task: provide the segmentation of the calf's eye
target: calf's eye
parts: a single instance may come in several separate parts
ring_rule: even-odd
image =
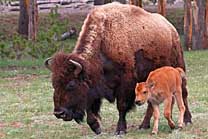
[[[144,91],[143,94],[147,94],[147,91]]]

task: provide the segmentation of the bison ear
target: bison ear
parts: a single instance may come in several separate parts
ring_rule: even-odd
[[[51,72],[51,69],[52,57],[48,58],[47,58],[44,63],[45,67],[49,69]]]
[[[76,67],[74,71],[75,76],[78,77],[79,73],[80,74],[82,70],[82,65],[79,63],[73,60],[69,60],[70,62],[71,63]]]

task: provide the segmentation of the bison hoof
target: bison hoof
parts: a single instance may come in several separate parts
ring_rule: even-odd
[[[126,133],[126,131],[117,131],[116,130],[115,135],[125,135]]]
[[[190,120],[186,121],[184,121],[185,125],[189,125],[192,124],[192,121]]]
[[[187,116],[184,116],[184,121],[185,125],[187,125],[192,124],[191,115]]]
[[[93,131],[98,135],[101,134],[101,128],[98,128]]]
[[[143,124],[139,126],[139,130],[145,129],[149,129],[150,127],[150,125],[143,125]]]

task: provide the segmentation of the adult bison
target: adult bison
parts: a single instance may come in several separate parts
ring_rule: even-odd
[[[135,97],[134,88],[137,82],[145,81],[148,75],[148,73],[156,68],[167,65],[169,66],[185,68],[182,49],[180,45],[180,40],[176,29],[163,17],[158,14],[152,14],[138,7],[115,3],[102,6],[94,9],[90,12],[85,20],[76,45],[72,53],[68,54],[60,52],[45,61],[45,65],[52,71],[52,82],[54,90],[54,114],[57,118],[61,118],[65,121],[70,121],[73,119],[78,123],[83,120],[86,111],[87,115],[87,122],[93,131],[97,134],[101,133],[100,125],[98,121],[100,117],[99,112],[102,98],[106,98],[109,102],[113,102],[116,99],[119,116],[116,133],[119,134],[126,132],[126,114],[134,105],[134,101]],[[184,81],[183,86],[183,99],[185,104],[186,110],[184,117],[186,123],[191,121],[191,115],[188,109],[186,84]],[[151,105],[149,104],[143,123],[140,126],[140,128],[149,128],[150,124],[150,120],[153,111]]]

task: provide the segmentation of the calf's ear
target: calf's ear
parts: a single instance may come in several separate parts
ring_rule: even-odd
[[[49,69],[51,72],[51,69],[52,57],[48,58],[47,58],[44,63],[45,67]]]
[[[148,88],[153,89],[155,85],[155,82],[151,81],[152,82],[148,83]]]

